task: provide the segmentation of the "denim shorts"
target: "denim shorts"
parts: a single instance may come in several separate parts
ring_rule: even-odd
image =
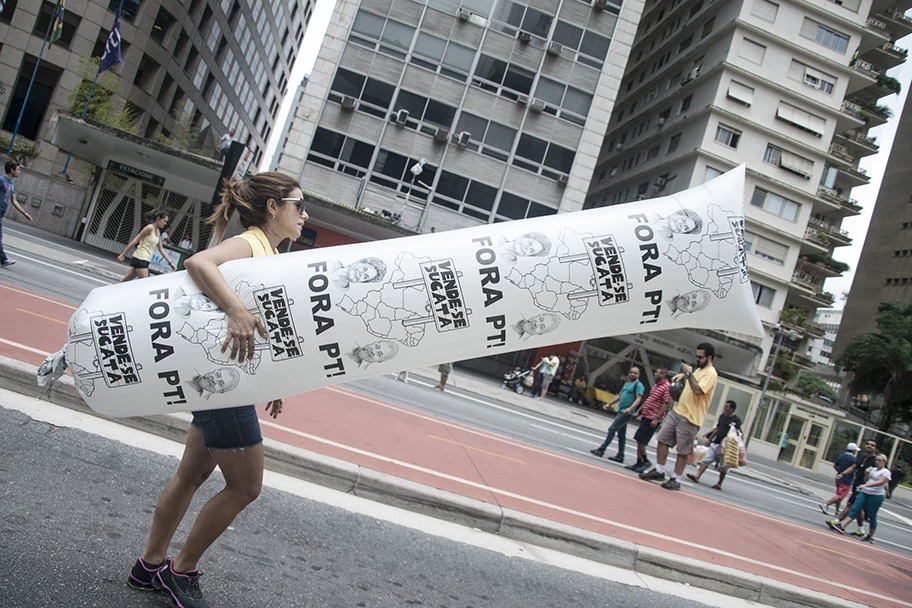
[[[192,425],[198,427],[202,432],[205,447],[209,449],[226,450],[241,450],[253,447],[263,442],[259,423],[254,405],[222,409],[197,411],[193,412]]]

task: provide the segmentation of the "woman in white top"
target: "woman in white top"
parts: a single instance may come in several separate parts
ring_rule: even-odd
[[[881,454],[875,457],[875,466],[868,469],[866,473],[866,482],[859,487],[859,492],[850,512],[842,521],[834,520],[827,522],[828,527],[844,535],[846,526],[864,510],[867,514],[869,522],[869,532],[862,540],[870,543],[874,543],[874,534],[877,527],[877,513],[885,499],[887,485],[891,478],[891,472],[886,467],[887,459],[886,455]]]
[[[177,267],[169,259],[162,245],[162,232],[169,220],[168,214],[164,210],[156,209],[147,215],[148,224],[127,244],[122,254],[117,257],[118,261],[123,262],[131,249],[136,248],[133,252],[130,271],[119,282],[126,282],[138,278],[147,278],[149,274],[149,265],[153,256],[154,249],[157,247],[162,256],[175,271]]]

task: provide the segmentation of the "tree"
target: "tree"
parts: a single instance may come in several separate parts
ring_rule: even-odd
[[[884,404],[880,411],[879,430],[887,431],[894,422],[912,420],[912,302],[884,302],[879,306],[877,322],[878,332],[858,335],[837,359],[835,363],[853,375],[848,387],[856,394],[883,395]]]
[[[117,113],[114,104],[114,97],[120,88],[120,77],[110,69],[99,76],[85,115],[88,118],[104,124],[111,124],[114,120]],[[76,72],[82,79],[70,95],[68,102],[70,112],[77,115],[81,115],[92,89],[92,84],[99,67],[100,57],[81,56],[78,62]]]
[[[797,381],[795,386],[792,390],[798,395],[809,398],[824,397],[834,402],[838,396],[837,391],[824,380],[821,377],[809,374],[802,374]]]

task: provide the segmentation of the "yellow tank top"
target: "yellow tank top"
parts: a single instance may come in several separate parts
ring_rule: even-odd
[[[253,257],[261,257],[271,255],[278,254],[278,251],[272,248],[267,238],[261,229],[257,227],[250,227],[249,229],[233,238],[239,238],[248,242],[252,248]]]
[[[160,237],[156,230],[153,229],[152,233],[142,239],[135,249],[132,256],[135,259],[147,261],[151,261],[154,249],[158,244]]]

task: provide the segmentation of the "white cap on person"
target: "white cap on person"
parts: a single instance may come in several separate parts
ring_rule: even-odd
[[[847,446],[847,448],[846,448],[848,452],[855,452],[859,451],[859,447],[856,443],[852,442],[850,442]]]

